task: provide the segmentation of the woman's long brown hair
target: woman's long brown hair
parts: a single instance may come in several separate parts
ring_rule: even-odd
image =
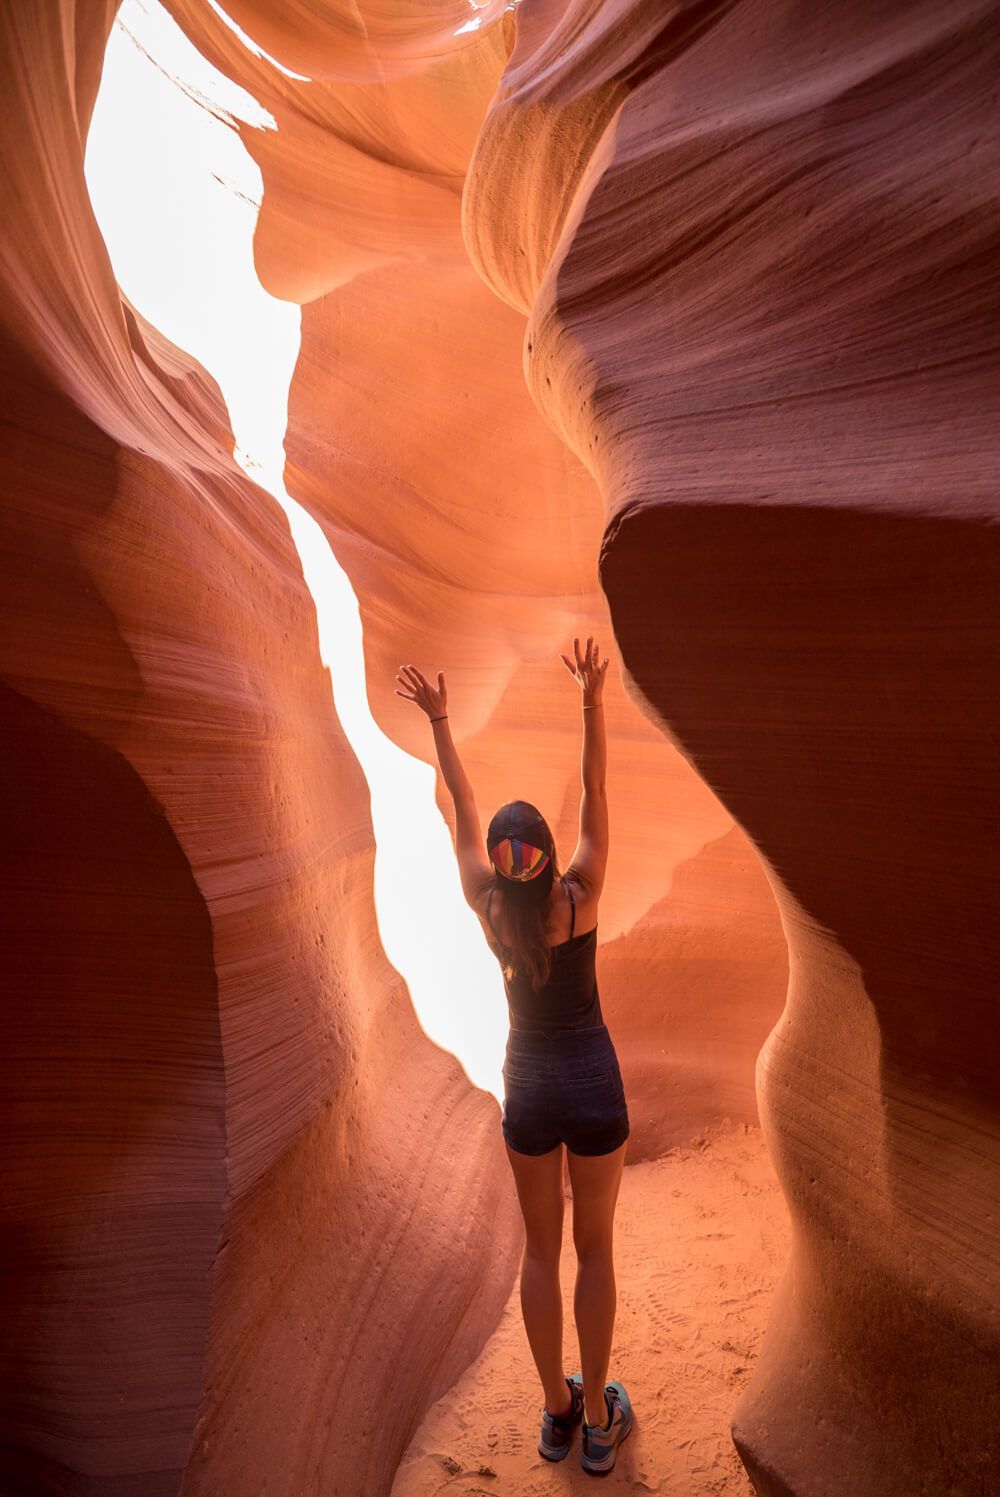
[[[509,981],[521,972],[529,978],[533,990],[538,991],[548,979],[551,969],[551,949],[545,941],[544,919],[548,902],[547,898],[540,904],[530,904],[507,897],[503,888],[503,880],[498,874],[495,881],[499,893],[505,928],[510,932],[511,939],[502,947],[503,974]],[[554,885],[561,876],[554,846],[551,853]]]

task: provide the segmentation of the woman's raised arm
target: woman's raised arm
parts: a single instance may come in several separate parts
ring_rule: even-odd
[[[413,702],[424,711],[434,727],[434,739],[443,778],[456,803],[464,794],[474,798],[471,784],[461,763],[450,732],[447,711],[447,691],[443,672],[438,672],[438,687],[434,687],[413,664],[400,666],[396,679],[406,690],[395,689],[395,694]]]
[[[456,852],[463,891],[468,902],[479,914],[485,891],[493,885],[494,873],[487,854],[472,786],[462,765],[451,734],[447,712],[447,693],[443,671],[438,673],[438,687],[434,687],[413,664],[400,666],[396,679],[404,689],[395,688],[395,694],[413,702],[423,710],[433,725],[435,744],[442,775],[454,801],[456,812]]]
[[[609,821],[605,785],[607,750],[603,705],[604,676],[609,662],[607,658],[600,664],[598,647],[589,636],[582,658],[578,638],[574,638],[575,669],[565,655],[561,655],[564,664],[582,688],[583,743],[581,761],[582,794],[581,799],[578,844],[567,870],[575,872],[594,896],[599,895],[603,886],[609,847]]]

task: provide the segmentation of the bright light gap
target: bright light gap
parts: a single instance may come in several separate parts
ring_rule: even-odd
[[[256,128],[275,128],[272,117],[203,58],[156,0],[125,0],[112,31],[87,146],[86,177],[94,208],[123,294],[166,336],[195,357],[217,381],[229,410],[236,459],[284,508],[316,609],[321,658],[329,669],[338,716],[368,780],[376,848],[374,894],[379,933],[390,961],[405,978],[421,1024],[433,1040],[456,1055],[474,1084],[503,1097],[500,1067],[508,1020],[499,969],[461,892],[450,833],[434,802],[435,774],[430,766],[407,755],[381,732],[368,709],[361,624],[355,595],[320,526],[284,489],[284,444],[290,384],[300,344],[300,309],[266,294],[254,272],[252,242],[263,185],[258,168],[227,119],[241,119]]]

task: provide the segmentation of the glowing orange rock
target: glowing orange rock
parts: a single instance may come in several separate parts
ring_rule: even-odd
[[[426,670],[446,670],[451,720],[486,820],[505,799],[529,798],[550,817],[564,864],[572,852],[578,830],[580,721],[576,696],[557,657],[574,633],[592,632],[610,648],[611,626],[596,569],[603,521],[600,497],[584,467],[540,418],[523,383],[524,316],[498,302],[471,268],[461,234],[460,195],[465,168],[511,41],[498,26],[413,74],[387,60],[387,80],[368,90],[327,78],[309,85],[263,69],[210,20],[207,50],[274,113],[279,131],[243,134],[262,167],[265,191],[254,254],[261,279],[274,293],[304,298],[301,353],[289,398],[287,489],[321,522],[360,600],[371,708],[387,732],[412,753],[434,760],[427,724],[392,693],[396,667],[416,654]],[[752,1060],[781,1009],[788,962],[774,902],[732,817],[658,729],[638,714],[613,675],[607,697],[613,837],[600,938],[625,951],[634,926],[638,945],[668,962],[672,941],[687,942],[689,960],[662,999],[665,1013],[688,1009],[683,1043],[650,1054],[644,1041],[650,999],[645,989],[611,991],[609,1014],[637,1119],[633,1149],[642,1158],[714,1118],[756,1119]],[[670,938],[637,928],[668,894],[675,871],[724,839],[728,854],[712,853],[726,900],[706,887],[699,903],[669,917]],[[733,965],[728,983],[707,987],[693,950],[707,963],[720,942]],[[193,0],[172,0],[172,10],[205,46]],[[742,916],[764,924],[741,953],[729,933]],[[364,249],[363,264],[343,247],[347,238]],[[450,798],[441,787],[440,808],[450,818]],[[733,1045],[717,1041],[731,1025]],[[704,1061],[692,1060],[705,1036]]]
[[[0,1126],[4,1139],[4,1491],[63,1486],[149,1494],[246,1492],[266,1479],[273,1489],[358,1492],[386,1490],[410,1426],[477,1353],[506,1300],[518,1248],[517,1219],[494,1098],[471,1087],[456,1061],[426,1039],[376,936],[371,890],[374,851],[364,778],[341,733],[317,648],[315,614],[281,510],[235,468],[226,411],[206,374],[122,303],[83,186],[83,143],[113,5],[9,6],[0,10],[0,73],[5,103],[2,178],[9,193],[0,242],[0,380],[9,432],[0,450],[4,494],[0,658],[4,775],[4,1033],[0,1051]]]
[[[794,1250],[755,1379],[736,1416],[735,1435],[760,1497],[911,1497],[916,1491],[982,1494],[1000,1487],[997,1390],[997,924],[990,904],[996,871],[997,487],[997,156],[992,125],[998,39],[993,6],[918,4],[891,15],[876,7],[657,6],[543,3],[519,9],[518,42],[479,141],[464,195],[465,237],[487,283],[529,313],[527,378],[537,403],[598,480],[607,512],[600,573],[635,700],[662,723],[766,857],[790,946],[790,1000],[758,1066],[763,1122],[794,1215]]]

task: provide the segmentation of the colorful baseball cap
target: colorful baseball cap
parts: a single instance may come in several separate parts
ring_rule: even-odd
[[[516,801],[501,807],[491,821],[487,834],[487,848],[491,862],[497,873],[503,877],[510,893],[522,893],[525,898],[544,898],[551,889],[553,878],[550,833],[542,815],[531,803]]]
[[[541,873],[549,856],[542,850],[517,838],[511,837],[503,840],[492,849],[491,858],[496,869],[509,879],[525,882]]]

